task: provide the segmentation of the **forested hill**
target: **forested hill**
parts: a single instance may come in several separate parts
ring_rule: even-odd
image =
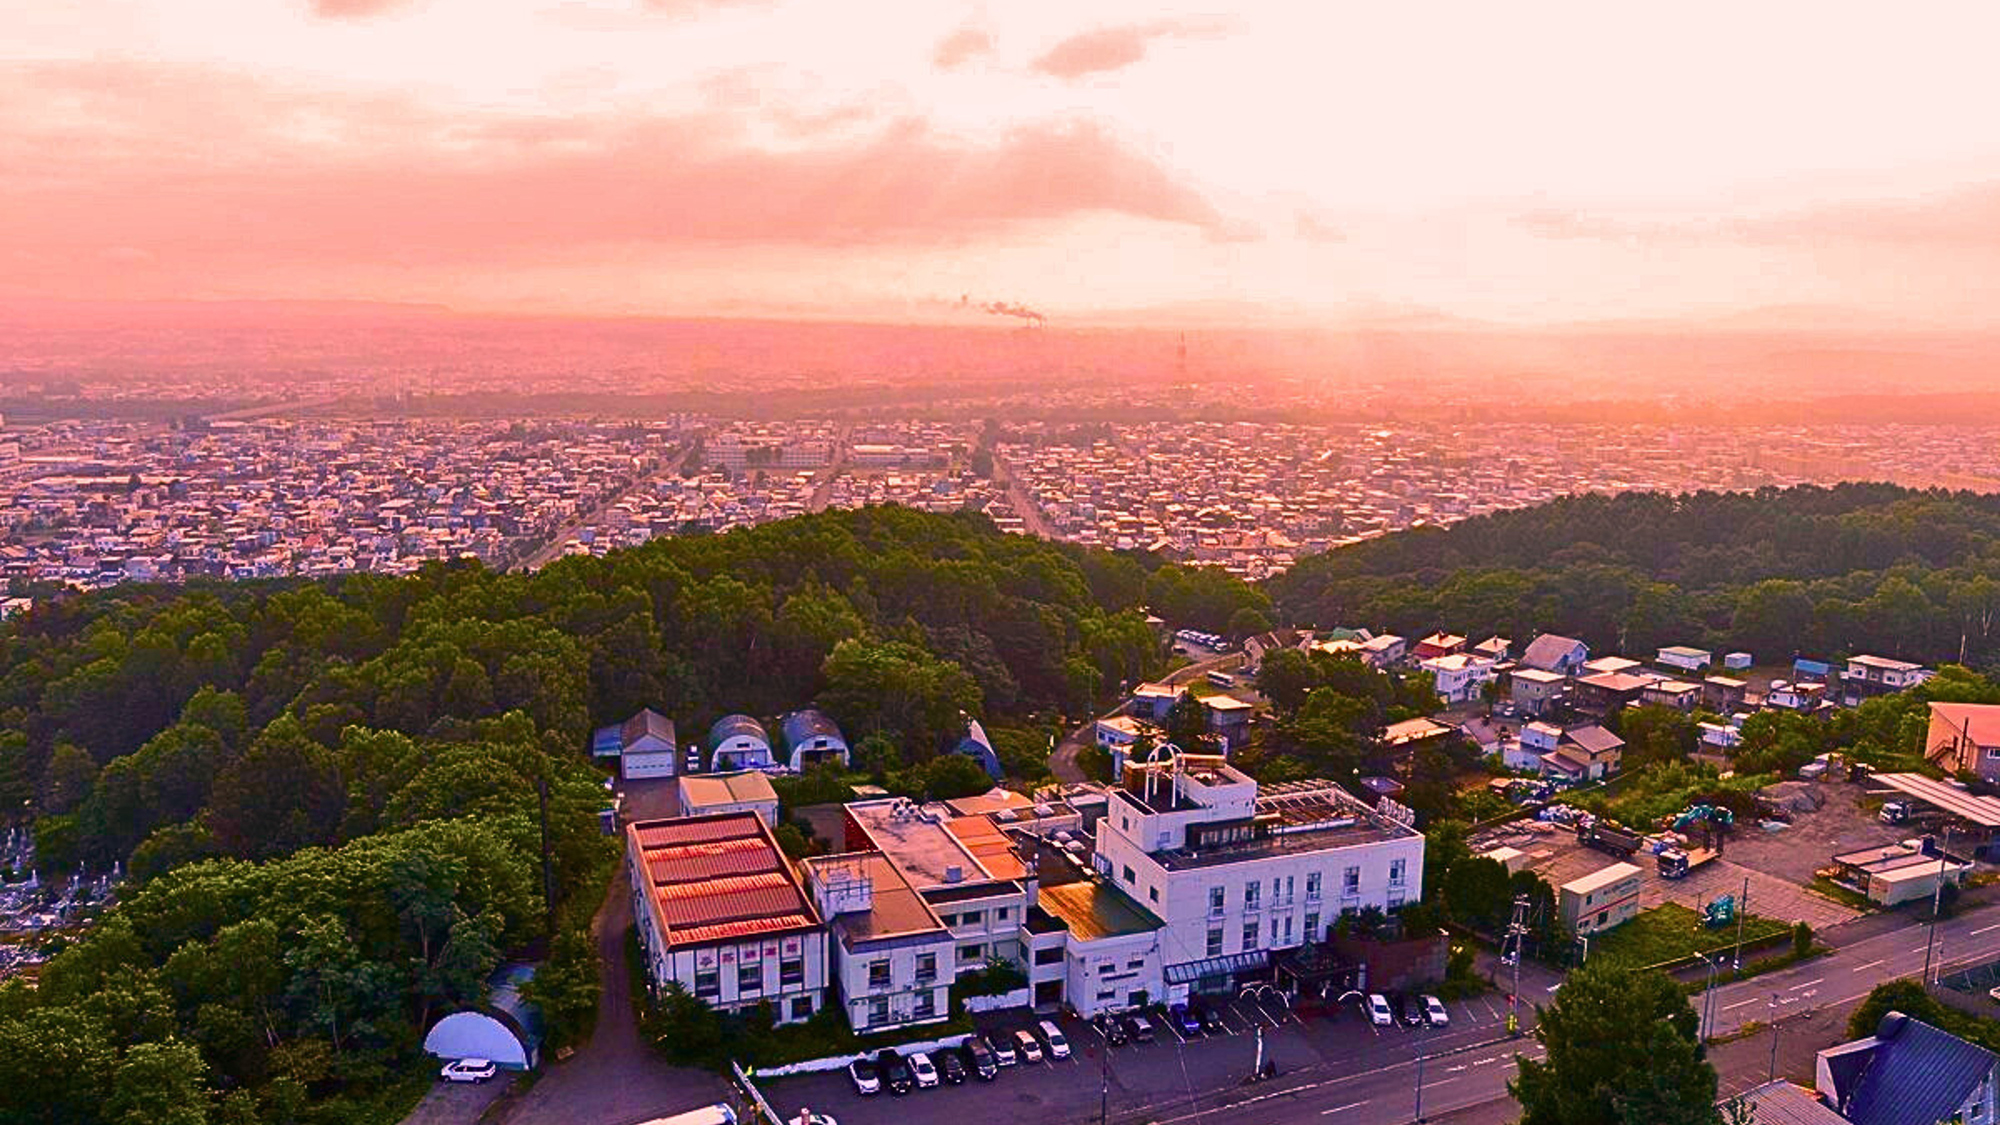
[[[1867,484],[1734,493],[1584,495],[1461,522],[1449,528],[1404,532],[1305,559],[1267,587],[1283,618],[1319,626],[1360,625],[1417,635],[1435,628],[1524,640],[1543,630],[1576,636],[1600,651],[1646,652],[1666,643],[1750,650],[1762,660],[1870,652],[1924,661],[1957,660],[1962,637],[1968,662],[1984,666],[2000,658],[2000,497]]]

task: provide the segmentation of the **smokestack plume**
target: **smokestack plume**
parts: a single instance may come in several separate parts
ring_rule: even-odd
[[[1001,301],[975,302],[967,295],[962,295],[959,304],[961,308],[974,308],[989,314],[1010,317],[1025,321],[1036,327],[1043,327],[1047,318],[1040,312],[1022,304]]]

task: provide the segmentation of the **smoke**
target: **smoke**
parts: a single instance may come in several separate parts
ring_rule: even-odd
[[[975,302],[970,298],[969,294],[961,295],[960,308],[972,308],[989,314],[1010,317],[1025,321],[1037,327],[1044,326],[1046,319],[1042,313],[1022,304],[1001,301]]]

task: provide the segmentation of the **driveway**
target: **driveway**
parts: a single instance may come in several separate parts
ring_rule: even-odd
[[[402,1125],[471,1125],[511,1088],[514,1076],[504,1072],[493,1081],[482,1084],[472,1084],[437,1082],[404,1121]]]
[[[632,924],[628,870],[621,864],[593,924],[600,952],[602,993],[594,1036],[566,1062],[546,1064],[540,1079],[517,1098],[502,1103],[492,1118],[496,1125],[629,1125],[731,1098],[729,1086],[716,1073],[668,1066],[640,1039],[630,995],[624,945],[625,933]]]

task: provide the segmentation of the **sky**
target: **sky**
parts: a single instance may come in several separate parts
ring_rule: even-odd
[[[1772,315],[1874,325],[2000,327],[2000,73],[2000,4],[1487,3],[1004,3],[687,0],[0,0],[0,297],[411,300],[475,311],[840,318],[969,323],[1039,314],[1050,323],[1314,323],[1434,316],[1525,325]]]

